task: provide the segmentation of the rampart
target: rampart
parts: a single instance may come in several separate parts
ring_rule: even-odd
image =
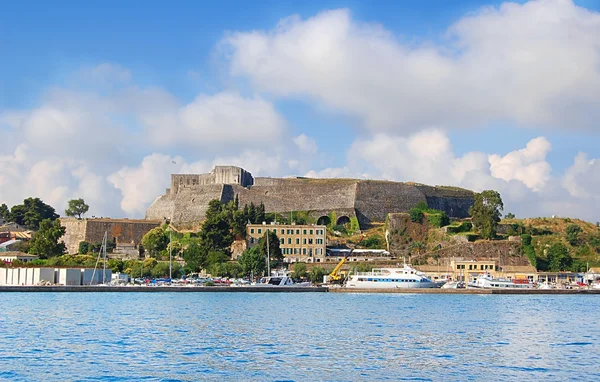
[[[77,253],[80,241],[85,241],[89,243],[100,243],[103,239],[105,232],[107,233],[109,241],[113,241],[117,244],[131,244],[138,247],[144,235],[153,228],[160,226],[161,221],[120,219],[88,219],[60,218],[60,224],[66,228],[66,231],[63,240],[67,248],[67,252],[71,254]]]
[[[186,224],[198,222],[204,219],[208,202],[214,198],[226,203],[238,196],[240,205],[264,203],[266,211],[284,214],[294,211],[307,211],[315,220],[333,214],[338,218],[335,224],[357,218],[361,226],[374,222],[384,222],[388,213],[405,212],[420,202],[425,202],[431,207],[443,210],[453,217],[468,217],[468,208],[473,202],[473,193],[466,189],[435,187],[406,183],[370,180],[343,179],[283,178],[254,177],[248,172],[235,166],[218,166],[209,174],[174,174],[171,178],[171,188],[163,195],[158,197],[146,212],[146,218],[158,220],[169,219],[177,224]]]

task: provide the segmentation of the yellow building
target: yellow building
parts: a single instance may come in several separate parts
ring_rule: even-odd
[[[325,256],[326,240],[326,225],[300,225],[268,224],[265,223],[261,224],[247,224],[247,245],[249,248],[257,244],[259,239],[263,238],[267,231],[275,232],[280,242],[280,247],[284,258],[284,262],[290,263],[297,262],[310,262],[323,261]]]
[[[510,280],[515,279],[527,279],[532,282],[537,281],[538,274],[532,265],[524,266],[500,265],[494,260],[451,260],[449,265],[427,265],[415,266],[415,268],[425,273],[434,280],[451,278],[450,279],[467,283],[475,281],[479,275],[486,273],[490,274],[494,278],[501,278]]]

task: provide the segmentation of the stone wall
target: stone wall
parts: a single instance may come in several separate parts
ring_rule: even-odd
[[[425,197],[416,187],[402,183],[395,182],[375,181],[359,181],[357,184],[357,190],[355,203],[355,207],[357,211],[357,216],[361,225],[370,223],[371,221],[384,222],[388,213],[405,212],[412,208],[421,201],[426,202]]]
[[[425,196],[428,207],[444,211],[452,218],[464,218],[469,216],[469,209],[474,201],[474,193],[468,190],[452,187],[436,187],[421,185],[414,186],[419,189],[423,194]]]
[[[65,234],[62,238],[62,240],[65,244],[67,248],[67,253],[72,254],[79,252],[78,251],[80,241],[85,241],[86,232],[87,224],[86,225],[87,219],[65,218],[60,218],[59,220],[62,226],[66,228]]]
[[[388,213],[405,212],[420,202],[427,202],[429,207],[443,210],[453,217],[468,217],[468,208],[473,202],[473,193],[467,190],[448,187],[436,187],[407,183],[350,179],[274,178],[253,178],[251,174],[238,167],[230,166],[218,166],[209,174],[173,174],[171,188],[165,195],[159,196],[148,209],[146,215],[146,219],[170,219],[177,224],[196,223],[204,219],[208,202],[213,199],[218,199],[224,202],[232,201],[238,194],[240,205],[264,203],[266,212],[273,212],[285,214],[294,211],[308,211],[310,216],[316,219],[335,211],[338,216],[357,217],[361,226],[374,222],[384,222]]]
[[[160,226],[161,221],[140,220],[118,219],[83,219],[79,220],[74,218],[61,218],[60,223],[67,229],[63,240],[67,248],[67,252],[71,254],[77,253],[80,241],[85,241],[89,243],[98,243],[102,242],[105,232],[107,232],[109,241],[116,241],[116,243],[129,244],[136,246],[140,244],[143,236],[151,229]]]

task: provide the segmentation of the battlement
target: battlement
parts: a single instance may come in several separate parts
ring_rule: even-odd
[[[248,187],[255,183],[251,173],[239,167],[233,166],[215,166],[211,172],[206,174],[171,174],[171,187],[169,193],[177,194],[180,189],[193,188],[200,186],[219,184],[224,184],[239,185],[243,187]]]

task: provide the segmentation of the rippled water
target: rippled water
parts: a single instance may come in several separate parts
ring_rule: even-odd
[[[162,380],[166,381],[233,380],[467,380],[567,379],[596,380],[600,377],[600,352],[600,296],[351,294],[303,293],[280,294],[252,293],[0,293],[0,380]]]

